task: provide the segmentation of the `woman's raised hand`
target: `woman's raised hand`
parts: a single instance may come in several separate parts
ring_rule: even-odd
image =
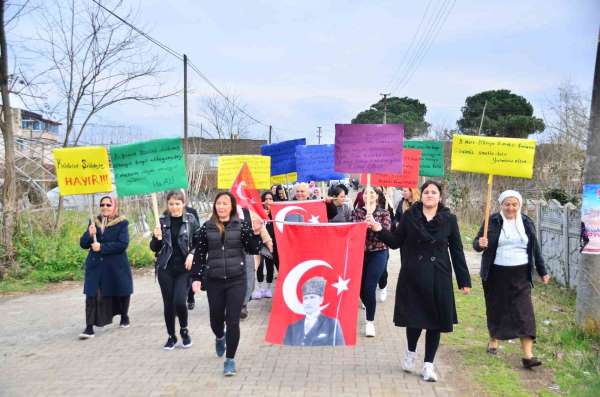
[[[155,227],[153,234],[156,239],[158,240],[162,240],[162,232],[161,227],[157,226],[158,227]]]
[[[480,237],[478,240],[478,242],[479,246],[483,249],[486,249],[488,246],[488,239],[484,237]]]
[[[97,230],[94,224],[92,223],[91,223],[88,228],[88,230],[89,236],[93,238],[96,234]]]
[[[382,225],[373,218],[372,214],[368,214],[366,217],[366,221],[368,225],[368,226],[372,231],[377,232],[382,230]]]

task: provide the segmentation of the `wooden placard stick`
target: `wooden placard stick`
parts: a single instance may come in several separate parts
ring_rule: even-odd
[[[156,193],[151,193],[153,211],[155,219],[155,226],[158,228],[160,228],[160,222],[159,218],[160,218],[158,207],[157,197]]]
[[[483,237],[487,239],[488,230],[490,213],[491,209],[492,192],[493,180],[493,175],[489,173],[488,178],[488,190],[487,194],[486,205],[484,221],[484,226]]]

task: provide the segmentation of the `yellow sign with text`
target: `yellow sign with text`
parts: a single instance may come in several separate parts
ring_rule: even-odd
[[[230,189],[236,177],[237,177],[244,162],[248,164],[256,189],[270,189],[270,175],[271,157],[258,155],[232,155],[230,156],[220,156],[218,160],[218,178],[217,185],[218,189]]]
[[[59,190],[61,196],[99,193],[112,191],[112,183],[110,170],[108,153],[106,147],[93,147],[78,147],[54,149],[53,154]]]
[[[289,184],[293,183],[297,181],[297,174],[296,172],[292,172],[292,173],[276,175],[275,176],[271,176],[271,184],[280,184],[282,185]]]
[[[472,136],[468,135],[453,135],[452,145],[451,170],[494,175],[525,178],[532,179],[533,171],[536,141],[528,139]]]

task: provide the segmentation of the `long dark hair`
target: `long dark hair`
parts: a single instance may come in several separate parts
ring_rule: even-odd
[[[219,198],[223,196],[228,196],[231,201],[231,206],[232,206],[230,214],[230,219],[234,218],[237,214],[237,203],[235,198],[230,192],[226,191],[225,192],[221,192],[217,194],[214,201],[212,214],[210,220],[216,225],[222,235],[224,231],[224,225],[219,219],[216,209],[216,203]]]

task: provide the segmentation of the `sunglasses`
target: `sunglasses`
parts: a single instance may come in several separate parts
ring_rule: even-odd
[[[108,203],[104,203],[100,204],[100,207],[112,207],[112,204]]]

